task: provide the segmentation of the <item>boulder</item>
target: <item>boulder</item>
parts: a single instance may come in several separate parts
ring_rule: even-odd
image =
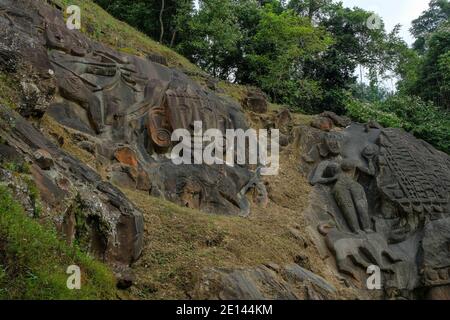
[[[51,169],[54,163],[53,159],[50,153],[43,149],[38,149],[38,150],[34,152],[33,157],[34,155],[34,159],[41,169],[46,170],[47,170]]]
[[[289,265],[283,267],[273,263],[267,263],[269,264],[248,268],[214,269],[206,270],[204,276],[199,283],[192,294],[197,299],[243,300],[287,300],[308,299],[317,300],[332,299],[335,297],[336,289],[321,277],[295,264]]]
[[[266,113],[268,110],[268,103],[266,97],[263,92],[259,90],[254,89],[248,91],[246,96],[244,100],[244,107],[248,110],[258,113]]]
[[[69,241],[74,240],[76,234],[84,234],[87,245],[86,249],[97,257],[114,265],[129,265],[139,257],[142,249],[143,225],[143,216],[131,203],[122,192],[110,184],[103,181],[99,175],[90,168],[52,143],[15,111],[0,105],[0,137],[10,145],[14,145],[22,157],[32,159],[31,172],[34,182],[40,193],[42,200],[53,214],[57,213],[61,215],[56,220],[58,229],[65,231],[66,236]],[[84,220],[83,230],[77,230],[77,225],[72,223],[78,213],[82,211],[82,216],[77,216],[77,220]],[[51,162],[49,159],[53,159],[52,170],[46,170]],[[75,210],[81,206],[83,210]]]

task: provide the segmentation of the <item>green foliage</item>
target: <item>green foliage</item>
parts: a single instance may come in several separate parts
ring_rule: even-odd
[[[345,110],[345,92],[356,83],[355,70],[359,64],[370,70],[371,77],[376,80],[393,67],[396,57],[395,50],[400,44],[397,27],[391,34],[386,34],[384,27],[372,29],[367,27],[367,22],[372,13],[359,8],[345,8],[342,3],[325,0],[293,0],[289,1],[269,0],[201,0],[199,10],[193,10],[192,1],[172,0],[165,0],[164,30],[175,30],[171,35],[176,35],[176,41],[165,38],[164,43],[170,43],[182,54],[216,77],[245,85],[258,86],[268,93],[273,102],[286,104],[295,110],[303,110],[311,113],[326,110],[332,110],[341,113]],[[162,1],[95,0],[109,12],[143,31],[154,38],[159,40],[161,24],[159,18]]]
[[[226,78],[230,72],[230,68],[226,66],[225,62],[229,56],[234,56],[237,49],[237,43],[241,36],[237,23],[236,17],[233,11],[232,0],[203,0],[200,4],[201,6],[200,11],[194,15],[189,24],[190,37],[178,45],[177,49],[181,52],[189,57],[204,69],[216,77]]]
[[[286,10],[279,14],[270,6],[266,6],[262,12],[257,31],[253,39],[254,49],[248,56],[248,60],[253,69],[249,77],[265,91],[270,94],[274,102],[288,104],[292,106],[298,104],[300,98],[306,98],[303,103],[316,99],[321,93],[321,89],[316,82],[305,78],[301,68],[305,60],[309,59],[325,50],[332,41],[323,30],[313,27],[307,19],[300,17],[291,10]]]
[[[432,101],[437,105],[445,109],[450,109],[450,79],[449,75],[450,65],[450,20],[448,23],[442,26],[434,33],[430,37],[428,44],[429,47],[423,58],[423,63],[420,65],[418,78],[414,90],[411,94],[417,94],[425,100]]]
[[[31,177],[25,176],[23,178],[24,181],[27,185],[30,198],[34,211],[33,213],[35,218],[38,218],[42,212],[42,208],[40,194],[38,189],[34,181]]]
[[[16,80],[11,76],[5,73],[0,72],[0,104],[4,105],[12,109],[16,108],[19,101],[18,96],[18,84]]]
[[[164,0],[164,7],[162,8],[162,1],[130,0],[96,0],[94,1],[117,18],[127,23],[155,39],[160,40],[162,31],[162,43],[173,46],[176,42],[177,38],[177,34],[183,34],[185,31],[185,27],[189,22],[191,13],[193,9],[193,0]],[[160,17],[161,9],[163,9],[162,13],[163,29],[161,29]]]
[[[294,10],[298,14],[304,17],[308,17],[310,21],[311,20],[323,20],[326,15],[327,8],[329,8],[332,3],[332,0],[292,0],[288,2],[287,8]]]
[[[347,112],[349,116],[358,121],[365,122],[372,120],[376,121],[386,127],[395,127],[402,128],[420,138],[430,143],[439,149],[450,154],[450,113],[441,110],[433,104],[424,102],[419,97],[411,96],[396,95],[383,102],[366,103],[353,99],[348,99],[347,104]]]
[[[398,84],[398,88],[401,93],[405,95],[414,95],[418,96],[425,101],[430,101],[444,110],[450,110],[450,2],[447,0],[431,0],[429,9],[424,12],[419,18],[413,21],[413,26],[411,31],[416,38],[414,49],[402,48],[398,51],[398,58],[396,72],[400,75],[401,79]]]
[[[11,196],[8,190],[0,185],[0,299],[115,299],[114,277],[106,267],[87,256],[75,247],[70,247],[58,238],[55,232],[41,225],[34,220],[26,216],[21,206]],[[67,277],[66,270],[69,265],[78,265],[82,271],[82,284],[80,290],[69,290],[66,285]]]
[[[395,113],[391,112],[387,112],[382,109],[377,103],[377,105],[367,102],[363,102],[359,100],[350,98],[346,102],[347,114],[353,119],[360,122],[365,123],[369,121],[376,121],[382,125],[386,127],[394,127],[403,128],[404,124],[404,121],[398,117]]]
[[[429,4],[429,9],[422,13],[422,15],[413,21],[412,24],[411,33],[415,36],[416,40],[414,44],[414,49],[423,55],[428,47],[427,43],[430,37],[438,28],[444,24],[449,21],[450,15],[450,4],[449,0],[431,0]]]
[[[351,90],[352,96],[363,102],[375,102],[384,101],[391,96],[392,96],[392,92],[383,87],[380,86],[374,83],[368,84],[363,83],[359,83],[351,86]]]
[[[24,161],[19,161],[21,162],[8,162],[0,164],[6,169],[13,172],[20,173],[29,174],[30,172],[30,168],[29,164]]]

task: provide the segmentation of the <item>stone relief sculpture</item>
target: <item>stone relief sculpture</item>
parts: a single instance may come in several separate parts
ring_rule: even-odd
[[[249,214],[249,206],[245,193],[256,188],[264,198],[264,184],[257,183],[260,177],[244,166],[228,167],[200,165],[201,168],[183,167],[187,180],[182,179],[181,170],[170,164],[166,156],[173,146],[171,135],[174,130],[183,128],[192,132],[194,121],[202,121],[204,130],[215,128],[223,132],[227,129],[247,129],[245,118],[240,105],[221,98],[207,88],[202,87],[181,72],[154,61],[158,60],[120,53],[102,44],[92,41],[79,32],[68,30],[60,13],[48,6],[37,6],[26,20],[10,14],[8,19],[19,28],[29,28],[31,20],[37,45],[33,52],[25,49],[23,53],[33,62],[36,55],[40,55],[35,67],[48,75],[50,69],[56,83],[57,94],[45,114],[60,124],[77,132],[87,141],[80,142],[84,146],[90,144],[88,150],[107,167],[108,177],[117,184],[128,187],[135,185],[150,193],[193,208],[220,214],[233,214],[245,216]],[[23,0],[20,5],[26,6],[28,2]],[[15,6],[8,3],[8,8]]]
[[[39,117],[62,126],[74,139],[81,151],[91,153],[103,170],[101,176],[88,166],[58,147],[66,142],[58,135],[52,142],[24,119],[0,106],[0,111],[17,124],[11,132],[2,132],[8,139],[23,146],[23,152],[33,159],[36,150],[52,159],[54,164],[51,168],[34,165],[33,174],[37,181],[42,181],[42,193],[52,199],[49,203],[54,211],[59,213],[57,226],[70,242],[82,233],[86,238],[87,249],[94,255],[111,263],[120,277],[127,276],[128,266],[138,259],[142,251],[144,225],[143,216],[114,184],[126,188],[132,188],[167,199],[180,205],[210,213],[247,216],[250,212],[250,204],[246,194],[253,190],[257,192],[263,205],[268,196],[258,174],[245,166],[232,167],[215,165],[177,166],[172,163],[167,154],[173,146],[171,135],[174,130],[182,128],[192,131],[194,121],[202,121],[204,129],[214,128],[224,131],[228,129],[248,129],[240,105],[221,98],[207,88],[202,87],[180,71],[167,67],[167,62],[152,55],[141,57],[121,53],[89,39],[76,30],[71,31],[67,29],[61,12],[40,1],[22,0],[0,0],[0,41],[16,58],[17,63],[29,67],[40,81],[46,81],[46,87],[53,89],[48,100],[39,111]],[[87,222],[83,231],[75,222],[78,206],[82,206]],[[2,54],[0,60],[4,60],[6,56]]]
[[[448,247],[450,214],[450,177],[449,156],[436,150],[429,145],[398,129],[384,129],[378,126],[352,124],[348,127],[329,132],[310,127],[303,129],[303,146],[312,146],[303,158],[302,168],[308,173],[310,182],[316,189],[317,194],[325,199],[326,204],[321,206],[323,213],[316,210],[312,213],[311,221],[319,221],[316,226],[334,257],[339,271],[360,283],[361,288],[365,288],[366,270],[369,265],[378,265],[383,273],[383,290],[388,297],[415,298],[419,297],[434,298],[447,298],[450,291],[450,251]]]
[[[168,67],[166,61],[151,56],[144,58],[121,53],[88,39],[79,32],[68,30],[60,13],[47,5],[36,5],[34,0],[0,0],[0,31],[1,41],[34,67],[41,77],[55,82],[57,92],[45,115],[72,131],[80,139],[79,146],[99,159],[106,168],[106,177],[116,184],[137,189],[169,200],[183,206],[213,213],[248,216],[250,208],[246,193],[255,189],[260,203],[267,202],[267,193],[257,171],[253,172],[245,166],[176,166],[165,156],[172,146],[169,135],[178,128],[192,130],[193,122],[201,120],[205,129],[247,129],[240,105],[225,100],[194,82],[181,72]],[[337,268],[351,284],[364,288],[367,266],[378,265],[383,273],[383,290],[389,298],[450,298],[450,157],[401,130],[381,128],[377,123],[357,124],[331,113],[325,113],[320,116],[330,120],[317,122],[314,127],[303,128],[302,146],[303,150],[302,170],[309,176],[315,193],[325,200],[310,213],[312,223],[322,235]],[[3,108],[4,116],[16,120],[16,128],[8,134],[9,139],[21,142],[31,157],[38,148],[48,152],[54,159],[54,172],[60,177],[54,181],[47,168],[35,167],[36,173],[62,197],[61,206],[69,188],[63,188],[66,184],[83,185],[83,204],[91,208],[92,215],[111,226],[110,232],[95,232],[98,251],[109,260],[128,265],[139,257],[142,246],[143,218],[122,193],[88,167],[66,153],[61,151],[29,123]],[[64,227],[74,234],[73,210],[67,210]],[[247,102],[247,107],[264,111],[266,106],[257,106],[252,96]]]
[[[352,232],[359,233],[362,231],[370,232],[372,231],[368,208],[368,204],[365,192],[363,188],[352,176],[355,170],[354,164],[345,160],[340,163],[325,161],[319,164],[310,182],[313,186],[318,183],[324,184],[335,183],[333,188],[332,193],[337,204],[345,218],[347,224]]]

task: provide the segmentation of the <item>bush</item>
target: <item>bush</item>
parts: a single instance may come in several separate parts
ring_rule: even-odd
[[[427,103],[417,97],[400,95],[395,95],[383,102],[369,103],[364,103],[358,100],[349,98],[346,105],[348,115],[357,121],[366,122],[370,120],[374,120],[386,127],[396,127],[405,129],[415,135],[415,136],[428,142],[437,148],[447,153],[450,153],[450,113],[439,108],[431,103]]]

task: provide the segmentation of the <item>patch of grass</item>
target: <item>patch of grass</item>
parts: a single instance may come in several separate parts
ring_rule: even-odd
[[[26,216],[20,204],[13,199],[7,188],[0,186],[0,299],[116,299],[115,279],[107,267],[84,254],[78,248],[69,246],[63,241],[59,239],[55,231],[41,225],[36,221]],[[69,290],[66,285],[69,275],[65,272],[70,265],[78,265],[81,269],[81,290]]]
[[[85,150],[78,147],[71,134],[71,129],[66,128],[61,125],[48,115],[44,115],[41,121],[41,125],[44,129],[44,133],[48,137],[59,141],[55,141],[56,144],[60,143],[60,148],[74,156],[80,160],[87,164],[91,164],[95,161],[95,157],[91,154]]]
[[[22,162],[7,162],[3,164],[2,165],[3,168],[10,171],[23,174],[30,174],[30,167],[28,163],[24,161],[20,161]]]
[[[296,210],[283,208],[273,203],[266,208],[253,207],[251,216],[245,219],[240,217],[207,214],[199,211],[181,207],[167,201],[149,196],[148,193],[129,190],[123,190],[129,199],[143,212],[145,221],[145,231],[143,255],[133,268],[138,278],[138,285],[132,288],[132,294],[137,297],[147,299],[178,299],[195,298],[195,286],[207,269],[214,268],[233,268],[245,266],[255,266],[271,262],[283,265],[293,262],[298,254],[306,250],[290,236],[286,228],[302,223],[302,217],[298,214],[307,205],[307,196],[299,197],[298,194],[309,194],[309,187],[305,181],[297,180],[293,198],[296,202],[292,207]],[[302,179],[299,173],[292,171],[291,176],[295,175]]]
[[[70,5],[78,5],[81,9],[81,16],[82,32],[86,33],[93,39],[113,47],[120,51],[143,56],[149,53],[154,53],[162,55],[166,57],[170,66],[177,67],[189,72],[194,73],[203,74],[204,72],[194,64],[184,57],[172,50],[160,44],[127,24],[116,19],[92,1],[88,0],[52,0],[50,1],[62,8],[66,8]]]
[[[247,87],[242,85],[234,84],[224,81],[220,81],[218,84],[218,88],[222,89],[224,91],[225,95],[229,96],[240,102],[242,102],[246,96],[248,89]]]
[[[293,122],[294,126],[305,125],[309,125],[314,118],[314,116],[313,115],[309,115],[300,113],[295,112],[297,113],[291,113],[293,118]]]
[[[18,92],[19,92],[18,88],[18,84],[16,80],[12,77],[4,73],[0,72],[0,104],[1,104],[11,109],[15,109],[18,104],[19,100]]]
[[[41,214],[43,209],[42,208],[41,199],[39,191],[36,185],[36,184],[31,177],[27,176],[23,176],[22,178],[23,180],[26,184],[28,188],[30,199],[33,206],[34,211],[33,214],[35,218],[38,218]]]

